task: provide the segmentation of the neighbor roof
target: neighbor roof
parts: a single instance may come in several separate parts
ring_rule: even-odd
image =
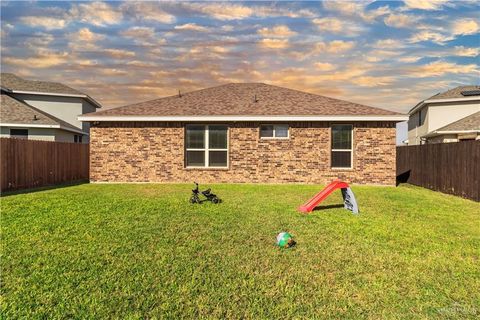
[[[32,127],[47,127],[58,128],[70,131],[78,132],[82,132],[80,129],[66,122],[27,104],[20,101],[6,94],[2,93],[1,96],[1,100],[0,111],[1,121],[0,125],[2,126],[18,124],[19,125],[32,125]]]
[[[432,102],[446,102],[450,99],[453,99],[455,101],[460,100],[471,101],[480,100],[480,95],[463,95],[462,92],[469,91],[476,91],[480,90],[480,86],[468,85],[470,86],[459,86],[455,88],[448,90],[444,92],[438,93],[432,96],[427,99],[423,100],[418,103],[411,109],[410,108],[409,114],[415,113],[418,109],[422,108],[426,104]],[[445,100],[443,101],[435,101],[437,100]]]
[[[18,93],[33,93],[53,95],[66,96],[74,96],[84,98],[88,100],[97,107],[102,107],[99,103],[89,96],[81,92],[63,84],[62,83],[45,81],[27,80],[17,76],[11,73],[1,73],[0,81],[2,90],[9,92]]]
[[[86,121],[101,121],[105,119],[113,120],[116,116],[123,119],[144,117],[146,122],[148,117],[156,118],[167,117],[193,117],[244,116],[401,116],[399,113],[318,95],[261,83],[232,83],[223,85],[139,103],[93,113],[84,114],[80,119]]]
[[[54,82],[41,81],[27,80],[19,77],[11,73],[1,73],[1,86],[9,90],[27,91],[31,92],[52,93],[67,94],[80,95],[84,94],[72,88],[60,83]]]
[[[469,86],[459,86],[455,88],[448,90],[444,92],[438,93],[434,95],[427,99],[428,100],[441,99],[460,98],[464,98],[465,96],[461,93],[465,91],[470,91],[479,90],[480,88],[479,86],[475,86],[471,85]]]

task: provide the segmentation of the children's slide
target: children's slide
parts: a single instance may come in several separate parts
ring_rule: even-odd
[[[309,213],[320,203],[326,198],[334,191],[338,189],[341,189],[343,200],[344,198],[344,207],[351,211],[355,214],[359,214],[358,206],[353,192],[347,183],[339,180],[336,180],[332,182],[321,191],[304,204],[297,209],[301,212]]]

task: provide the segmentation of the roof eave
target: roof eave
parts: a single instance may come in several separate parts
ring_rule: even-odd
[[[425,138],[432,137],[440,135],[451,134],[465,134],[480,133],[480,130],[476,129],[472,130],[447,130],[433,131],[425,135],[421,136],[421,138]]]
[[[147,121],[178,122],[211,122],[234,121],[297,121],[301,122],[312,121],[390,121],[399,122],[408,120],[408,116],[403,114],[393,115],[332,115],[316,116],[294,115],[252,115],[248,116],[240,115],[226,115],[204,116],[121,116],[104,116],[91,114],[77,117],[79,121],[92,122],[100,122],[104,121],[115,122],[131,122],[136,121],[140,122]]]
[[[51,96],[70,97],[74,97],[81,98],[85,99],[92,104],[97,108],[101,108],[102,107],[99,103],[89,96],[85,94],[68,94],[64,93],[46,92],[27,91],[23,90],[14,90],[3,87],[1,89],[7,92],[17,94],[23,94],[40,95]]]
[[[59,124],[39,124],[19,123],[0,123],[0,127],[9,127],[30,128],[36,128],[55,129],[59,129],[85,135],[89,134],[85,132],[80,129],[76,129],[67,127]]]
[[[407,113],[411,115],[417,111],[419,109],[425,105],[435,103],[446,103],[451,102],[476,101],[480,101],[480,96],[477,96],[473,97],[454,98],[444,99],[430,99],[424,100],[419,103]]]

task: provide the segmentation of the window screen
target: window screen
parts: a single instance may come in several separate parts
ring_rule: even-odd
[[[352,168],[352,125],[333,125],[331,129],[332,133],[331,150],[331,166],[334,168]]]

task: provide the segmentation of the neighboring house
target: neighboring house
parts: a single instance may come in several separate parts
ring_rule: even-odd
[[[90,150],[91,157],[90,178],[92,182],[229,182],[233,183],[254,182],[272,182],[325,183],[337,178],[356,183],[395,185],[396,169],[395,122],[408,120],[406,116],[390,111],[294,90],[258,83],[228,84],[103,111],[82,115],[79,119],[92,124]]]
[[[457,142],[461,140],[480,140],[480,111],[475,113],[431,132],[424,136],[423,136],[427,141],[427,143],[436,143]]]
[[[89,123],[83,123],[77,119],[78,115],[85,113],[92,112],[101,107],[97,102],[87,95],[60,83],[41,81],[26,80],[9,73],[1,73],[1,92],[2,98],[0,107],[1,111],[0,128],[1,137],[10,137],[54,141],[87,143],[89,139]]]
[[[415,145],[428,143],[454,142],[464,139],[471,139],[471,135],[464,135],[451,132],[451,135],[445,136],[442,134],[434,134],[450,124],[466,117],[480,111],[480,86],[461,86],[433,96],[419,103],[409,111],[408,132],[408,145]],[[456,136],[452,139],[452,134]]]

